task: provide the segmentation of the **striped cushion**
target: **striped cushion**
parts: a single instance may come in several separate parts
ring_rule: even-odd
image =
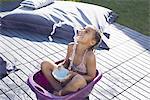
[[[109,43],[108,45],[109,36],[111,33],[109,30],[109,25],[113,23],[116,20],[117,16],[113,11],[107,8],[102,7],[90,4],[80,3],[76,2],[64,1],[56,1],[50,5],[43,7],[39,9],[34,10],[27,7],[19,7],[7,15],[1,18],[1,26],[4,27],[16,29],[21,29],[36,32],[41,34],[45,34],[50,36],[50,40],[56,41],[55,40],[55,38],[59,38],[65,40],[66,42],[70,42],[73,41],[73,37],[75,33],[74,30],[74,26],[84,27],[87,25],[93,25],[98,29],[102,29],[102,30],[104,34],[102,38],[103,41],[102,42],[99,47],[101,49],[109,49]],[[54,29],[55,24],[57,27]]]

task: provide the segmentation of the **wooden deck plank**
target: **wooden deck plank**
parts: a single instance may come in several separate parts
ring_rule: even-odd
[[[10,89],[14,89],[18,87],[17,86],[10,78],[11,77],[5,77],[4,79],[3,77],[3,82],[8,86],[9,86]]]
[[[28,78],[28,76],[23,72],[21,71],[23,70],[20,70],[14,73],[22,80],[22,81],[26,83]]]
[[[13,45],[15,47],[21,48],[19,47],[20,45],[14,45],[14,42],[12,40],[11,43],[13,43],[13,44],[11,44],[11,49]],[[31,54],[29,51],[28,53],[25,53],[29,55]],[[31,55],[33,57],[34,56],[35,57],[35,55],[32,53],[32,55]],[[22,50],[23,52],[25,52],[25,50]],[[17,42],[15,42],[16,44]],[[20,52],[19,54],[21,54]],[[7,45],[8,45],[8,42]],[[9,40],[11,40],[9,39]],[[19,44],[19,43],[18,43]],[[30,54],[29,54],[30,53]]]
[[[111,82],[113,81],[108,78],[104,76],[105,77],[101,80],[105,81],[105,83],[109,84],[109,86],[113,87],[113,90],[114,88],[117,92],[121,93],[120,92],[124,91],[123,88],[118,85],[114,82]]]
[[[118,99],[123,100],[132,100],[130,97],[122,95],[123,94],[121,94],[117,96]]]
[[[39,59],[38,59],[35,61],[30,62],[36,69],[40,70],[41,68],[40,64],[41,64],[43,60]]]
[[[57,48],[54,48],[56,46],[54,46],[50,48],[49,48],[45,45],[42,43],[36,42],[32,42],[24,40],[26,41],[26,42],[30,44],[30,45],[35,44],[34,47],[36,45],[35,49],[36,47],[39,51],[49,54],[49,50],[50,51],[53,53],[55,52],[53,51],[57,52],[61,50]],[[35,39],[34,41],[38,41],[42,39],[42,37],[38,38],[33,35],[27,35],[27,33],[23,34],[19,34],[21,33],[18,34],[30,40]],[[55,49],[52,50],[50,49],[53,48]],[[40,36],[38,34],[35,35]],[[22,33],[23,33],[23,32],[22,31]]]
[[[142,62],[143,61],[138,60],[138,61],[135,59],[133,59],[132,63],[134,63],[139,67],[143,69],[147,72],[149,72],[150,68],[149,70],[149,65]]]
[[[2,90],[0,88],[0,95],[3,94]]]
[[[34,100],[37,100],[35,93],[31,90],[27,84],[25,84],[22,86],[21,87],[29,97],[30,97]]]
[[[32,50],[32,52],[38,56],[40,58],[44,57],[45,56],[45,52],[43,53],[39,51],[39,49],[36,50],[35,47],[30,46],[29,48],[28,46],[28,50]]]
[[[136,83],[136,85],[132,86],[132,90],[133,89],[139,92],[143,95],[144,95],[145,98],[150,99],[149,95],[150,93],[146,90],[144,90],[148,88],[140,87],[141,86]]]
[[[127,69],[123,68],[123,66],[119,66],[119,67],[117,67],[117,69],[127,74],[127,75],[129,75],[131,78],[133,78],[134,80],[137,80],[137,81],[142,78],[142,76],[138,76],[138,75],[136,75],[135,73],[134,74],[132,70],[127,70]],[[143,77],[144,77],[144,74]],[[124,66],[125,67],[125,66]]]
[[[9,99],[14,100],[21,100],[21,98],[19,98],[17,94],[15,94],[12,90],[7,92],[6,91],[6,95],[7,95]]]
[[[14,38],[6,36],[3,38],[8,41],[13,45],[19,49],[24,48],[24,46],[22,46],[19,42],[18,44],[18,40],[17,42]]]
[[[116,86],[120,87],[124,90],[126,90],[130,85],[131,87],[131,82],[129,85],[129,81],[127,84],[126,80],[121,77],[117,76],[117,77],[114,76],[109,74],[105,74],[105,78],[106,77],[113,82]]]
[[[144,80],[143,84],[144,82],[146,86],[147,83],[147,85],[150,84],[150,75],[148,75],[142,79]],[[141,79],[141,81],[142,81],[142,80]],[[150,85],[149,86],[150,88]]]
[[[104,63],[107,63],[104,65],[109,66],[109,69],[113,68],[115,66],[119,65],[111,59],[107,58],[107,56],[103,56],[103,55],[101,55],[101,54],[97,55],[98,57],[97,57],[97,61],[103,61]],[[101,63],[101,62],[100,63]],[[107,65],[106,64],[107,64]]]
[[[95,95],[89,94],[89,100],[100,100],[94,96]]]
[[[96,99],[105,100],[110,100],[100,92],[94,89],[92,90],[92,94]]]
[[[117,23],[115,23],[111,26],[120,30],[121,30],[125,28],[126,28],[126,27]]]
[[[22,65],[22,64],[16,67],[19,69],[28,76],[33,73],[33,72],[24,65]]]
[[[141,55],[135,59],[137,59],[137,61],[140,61],[146,64],[146,65],[150,65],[150,57],[146,57],[146,55]]]
[[[121,29],[124,33],[125,34],[131,38],[134,38],[142,35],[142,34],[138,32],[127,27],[126,27],[122,29]]]
[[[6,52],[1,46],[0,44],[0,49],[1,53],[2,53]]]
[[[8,45],[4,44],[1,40],[0,43],[0,44],[3,49],[8,52],[12,50],[8,47],[6,46]]]
[[[127,91],[123,91],[125,92],[121,93],[121,95],[116,96],[122,100],[122,95],[126,97],[130,100],[140,100],[137,95],[133,95],[133,94]],[[126,100],[126,99],[125,98],[125,100]]]
[[[117,74],[118,75],[132,84],[136,83],[136,80],[134,79],[133,78],[122,71],[117,69],[118,68],[116,68],[112,70],[112,72]]]
[[[6,29],[8,30],[4,30],[3,34],[7,35],[9,37],[13,38],[16,42],[20,43],[23,47],[28,47],[29,45],[24,42],[23,41],[23,40],[19,34],[16,33],[19,31],[15,30],[13,31],[10,29]],[[19,37],[20,37],[20,38],[19,39]]]
[[[19,54],[15,51],[10,51],[12,52],[8,52],[16,59],[16,65],[20,65],[21,64],[27,63],[27,61]],[[17,63],[18,63],[19,64],[17,64]]]
[[[97,85],[100,87],[102,87],[106,90],[109,91],[112,95],[116,96],[120,93],[115,89],[117,88],[113,87],[109,84],[102,80],[100,83],[99,81]]]
[[[134,89],[131,88],[133,87],[129,88],[128,90],[125,90],[130,93],[134,96],[141,100],[148,100],[148,98],[146,98],[143,94],[139,92]]]
[[[11,73],[10,75],[9,73],[9,78],[10,76],[11,80],[13,80],[13,84],[14,83],[18,86],[20,87],[21,86],[25,84],[15,73]]]
[[[0,87],[1,91],[6,92],[10,90],[11,90],[1,79],[0,82]]]
[[[115,78],[112,80],[117,80],[113,82],[117,82],[115,83],[119,85],[117,86],[122,86],[120,87],[124,88],[124,90],[128,87],[129,87],[134,83],[131,82],[131,78],[125,77],[124,78],[125,74],[122,75],[122,76],[118,73],[114,71],[111,71],[107,74],[109,74],[109,77]],[[133,79],[132,81],[134,81]],[[123,77],[123,75],[124,75],[124,76]],[[129,81],[129,79],[130,79],[130,80]]]
[[[5,94],[1,94],[0,97],[1,100],[10,100]]]
[[[21,88],[16,88],[15,90],[14,88],[14,92],[17,93],[15,94],[19,96],[21,100],[34,100],[26,94]]]
[[[37,72],[39,70],[30,63],[26,63],[28,64],[25,64],[25,67],[29,69],[33,72]]]
[[[125,69],[125,72],[128,72],[134,74],[134,76],[133,74],[134,78],[138,78],[137,79],[144,77],[147,73],[146,74],[142,74],[137,71],[138,70],[132,69],[133,68],[126,66],[128,65],[125,65],[120,67],[124,72]],[[133,67],[135,67],[134,65]],[[128,74],[129,73],[127,73],[127,74]]]
[[[39,59],[38,55],[35,54],[28,49],[26,48],[22,48],[24,49],[19,49],[22,51],[26,54],[31,58],[34,60],[35,60]]]
[[[122,100],[118,98],[119,97],[115,97],[110,100]]]
[[[28,63],[34,60],[26,54],[21,50],[16,50],[16,53],[20,55],[22,58],[26,60],[26,63]]]
[[[102,94],[109,99],[113,98],[114,96],[114,95],[111,91],[107,90],[103,87],[98,85],[96,85],[94,86],[95,90],[96,90]],[[97,93],[97,95],[98,95],[98,94]]]
[[[4,38],[0,40],[10,48],[13,50],[17,50],[18,48],[13,44],[15,43],[8,41],[5,37],[7,36],[0,36]]]

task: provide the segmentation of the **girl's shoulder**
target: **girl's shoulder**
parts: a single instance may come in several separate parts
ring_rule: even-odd
[[[95,54],[92,50],[88,50],[87,53],[87,55],[92,56],[92,55],[95,56]]]
[[[68,48],[67,52],[70,54],[73,50],[73,48],[74,42],[70,42],[69,44],[68,42]]]
[[[87,60],[90,60],[95,59],[95,53],[91,50],[89,50],[86,55]]]

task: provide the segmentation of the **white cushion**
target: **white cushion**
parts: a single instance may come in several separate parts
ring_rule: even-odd
[[[37,9],[45,6],[50,4],[54,2],[54,0],[24,0],[26,1],[22,1],[20,4],[21,6],[28,7],[35,9]]]

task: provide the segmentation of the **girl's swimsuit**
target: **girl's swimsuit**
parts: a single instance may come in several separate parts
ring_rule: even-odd
[[[73,71],[76,71],[80,73],[85,74],[87,73],[85,63],[84,65],[85,58],[87,51],[88,50],[86,50],[83,56],[81,63],[78,65],[72,63],[71,68]],[[76,48],[73,49],[74,53],[73,51],[72,56],[74,58],[69,58],[70,61],[73,61],[75,56],[75,52]]]
[[[72,57],[71,57],[68,59],[70,63],[71,63],[72,63],[72,64],[71,64],[70,64],[71,70],[75,71],[81,74],[86,74],[87,72],[87,71],[86,67],[84,63],[85,61],[85,57],[87,53],[88,50],[86,50],[83,56],[81,63],[79,65],[73,64],[73,63],[74,60],[76,47],[74,49],[73,47]],[[62,82],[61,84],[63,88],[70,80],[65,81],[67,82]],[[74,43],[74,45],[75,45],[75,44]]]

